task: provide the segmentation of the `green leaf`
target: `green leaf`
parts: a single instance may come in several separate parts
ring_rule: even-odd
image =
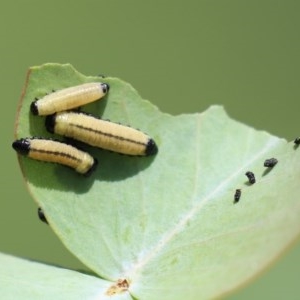
[[[52,228],[70,251],[95,272],[104,278],[114,282],[125,277],[130,284],[129,291],[136,299],[207,299],[226,293],[252,278],[278,257],[298,235],[300,230],[299,173],[300,151],[293,144],[264,132],[255,130],[229,118],[221,106],[212,106],[202,114],[171,116],[161,112],[148,101],[144,101],[130,85],[116,78],[85,77],[68,65],[49,64],[32,68],[29,74],[19,112],[16,134],[18,138],[30,136],[52,136],[44,130],[44,118],[33,116],[29,113],[29,107],[34,98],[43,96],[47,92],[86,82],[101,81],[108,83],[111,87],[107,98],[82,109],[104,118],[130,125],[147,133],[156,141],[160,152],[154,157],[128,157],[82,145],[84,149],[97,157],[99,164],[97,171],[87,179],[64,167],[35,161],[21,157],[20,163],[31,194],[43,209]],[[263,165],[264,159],[276,157],[279,162],[274,168],[267,170]],[[250,170],[256,175],[256,184],[248,185],[245,173]],[[239,203],[233,204],[234,192],[239,188],[243,191]]]
[[[61,300],[70,299],[74,300],[91,299],[112,299],[108,296],[102,296],[112,283],[96,277],[69,270],[43,264],[23,259],[0,253],[0,266],[1,264],[0,281],[1,299],[12,300],[21,299],[42,300],[51,299]],[[113,298],[117,300],[128,300],[132,299],[128,293],[124,293]]]

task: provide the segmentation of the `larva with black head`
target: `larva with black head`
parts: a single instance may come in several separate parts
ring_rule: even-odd
[[[256,181],[254,173],[250,171],[246,172],[245,174],[248,178],[250,184],[254,184]]]
[[[269,158],[271,159],[266,159],[264,162],[264,166],[267,167],[271,168],[275,166],[278,162],[279,161],[275,158]]]
[[[47,95],[42,98],[31,103],[30,109],[33,114],[41,116],[48,115],[61,111],[69,110],[93,102],[102,98],[106,95],[109,90],[109,85],[105,83],[91,82],[59,90]]]
[[[234,196],[234,203],[236,203],[240,200],[241,194],[241,189],[236,189]]]
[[[131,127],[118,124],[100,119],[88,114],[75,112],[61,112],[50,116],[47,116],[45,124],[48,131],[54,133],[81,141],[89,145],[116,152],[129,155],[146,156],[156,154],[158,150],[155,141],[144,133]]]
[[[78,173],[88,176],[97,166],[97,160],[87,153],[76,148],[75,147],[65,143],[49,139],[35,138],[23,138],[13,142],[12,146],[19,154],[24,155],[30,158],[41,161],[48,162],[56,163],[67,166],[74,169]]]

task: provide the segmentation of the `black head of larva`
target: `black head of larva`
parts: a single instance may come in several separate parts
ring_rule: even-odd
[[[39,207],[38,210],[38,216],[41,221],[47,224],[48,224],[48,222],[42,209]]]
[[[51,114],[53,115],[48,115],[45,120],[45,126],[48,131],[48,132],[53,133],[54,133],[54,129],[56,120],[56,114]]]
[[[30,109],[33,115],[38,115],[38,111],[37,100],[35,101],[33,101],[30,106]]]
[[[19,153],[23,155],[27,155],[29,153],[30,149],[30,141],[27,139],[21,139],[14,141],[12,144],[13,149]]]
[[[105,83],[101,83],[101,87],[104,94],[105,94],[109,91],[110,87],[109,85]]]
[[[146,146],[145,155],[148,156],[157,154],[158,150],[158,148],[154,140],[153,139],[149,139],[149,140]]]

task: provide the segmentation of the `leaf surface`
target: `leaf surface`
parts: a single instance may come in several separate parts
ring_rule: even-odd
[[[161,112],[149,102],[142,99],[130,85],[116,78],[85,77],[68,65],[49,64],[32,68],[28,76],[20,107],[16,129],[16,137],[38,136],[51,137],[44,129],[44,118],[30,115],[29,106],[35,97],[40,97],[52,91],[86,82],[102,81],[111,85],[107,98],[81,108],[103,118],[140,129],[153,137],[160,149],[155,157],[129,157],[82,145],[84,149],[97,158],[99,162],[98,170],[89,178],[85,178],[62,166],[34,161],[20,156],[20,164],[31,194],[43,209],[52,228],[70,251],[95,272],[106,279],[114,281],[125,277],[130,283],[130,292],[138,299],[203,299],[214,297],[229,291],[252,277],[268,265],[298,236],[300,228],[299,215],[300,211],[299,192],[299,150],[291,143],[262,131],[258,131],[229,118],[222,107],[214,106],[199,114],[172,116]],[[263,166],[264,160],[272,157],[277,158],[279,162],[272,170]],[[246,171],[253,171],[256,177],[256,184],[250,186],[245,175]],[[239,188],[243,191],[239,203],[233,204],[234,192]]]
[[[51,300],[55,299],[60,300],[70,299],[74,300],[91,299],[100,300],[98,299],[108,300],[112,297],[102,296],[112,283],[93,276],[83,274],[78,272],[23,259],[0,253],[0,263],[1,267],[0,278],[0,282],[1,298],[8,300],[24,299],[39,300]],[[114,299],[119,300],[128,300],[132,299],[128,293],[124,293],[121,295],[116,295]]]

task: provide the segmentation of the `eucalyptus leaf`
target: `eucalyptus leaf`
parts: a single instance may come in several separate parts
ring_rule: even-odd
[[[135,299],[207,299],[219,296],[230,291],[256,275],[277,258],[299,234],[300,227],[299,174],[300,149],[285,140],[252,128],[229,118],[222,107],[214,106],[199,114],[172,116],[161,112],[149,102],[141,99],[140,95],[128,84],[116,78],[85,77],[69,65],[47,64],[40,67],[30,68],[19,109],[16,127],[16,138],[35,136],[63,138],[46,133],[43,117],[32,116],[29,108],[32,101],[52,91],[87,82],[100,81],[110,84],[110,91],[104,99],[81,108],[97,116],[137,128],[149,134],[157,143],[159,150],[155,157],[128,157],[80,144],[82,148],[97,158],[99,162],[98,168],[91,177],[85,178],[62,166],[34,161],[26,157],[20,157],[20,164],[31,194],[45,213],[51,227],[69,250],[98,275],[113,282],[125,278],[129,284],[129,291]],[[264,160],[273,157],[279,161],[273,169],[264,167]],[[256,175],[256,184],[250,185],[245,174],[249,170]],[[234,203],[235,189],[241,189],[242,194],[239,203]]]
[[[10,300],[26,299],[37,300],[43,299],[44,300],[49,299],[63,300],[70,299],[74,300],[91,299],[111,299],[111,297],[103,295],[107,289],[111,286],[111,282],[106,281],[99,278],[74,271],[47,265],[32,261],[18,258],[8,255],[0,253],[0,263],[1,267],[0,276],[0,283],[1,299]],[[120,295],[116,295],[113,299],[120,300],[128,300],[132,299],[128,293],[123,293]]]

